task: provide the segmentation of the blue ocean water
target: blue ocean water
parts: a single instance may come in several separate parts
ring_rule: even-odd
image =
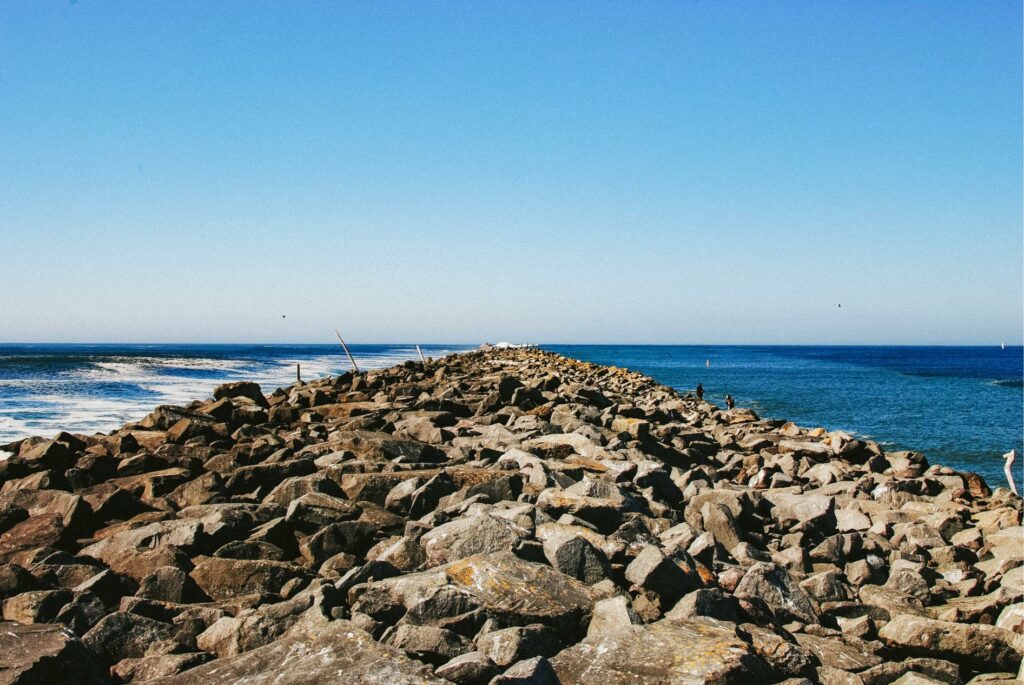
[[[726,393],[765,416],[790,419],[801,425],[840,429],[871,438],[891,449],[903,448],[923,451],[932,462],[979,472],[994,484],[1004,484],[1000,455],[1012,448],[1024,449],[1024,347],[971,347],[633,346],[552,345],[544,347],[564,355],[638,370],[683,391],[703,382],[709,400],[720,402]],[[77,432],[106,431],[147,414],[156,404],[179,404],[209,396],[214,386],[228,380],[256,380],[267,392],[293,381],[297,362],[306,380],[347,370],[349,363],[336,345],[0,345],[0,444],[32,434],[50,435],[62,429]],[[414,345],[352,345],[352,350],[362,368],[379,368],[418,357]],[[422,345],[424,355],[436,356],[473,348],[467,345]]]
[[[980,473],[992,485],[1005,485],[1001,455],[1013,448],[1024,449],[1024,348],[1017,346],[997,347],[801,346],[588,346],[566,345],[547,347],[562,354],[603,364],[613,364],[640,371],[682,391],[702,382],[709,400],[721,404],[726,393],[732,394],[738,405],[751,407],[761,416],[789,419],[802,426],[840,429],[876,440],[887,449],[913,449],[924,453],[931,462]],[[1024,469],[1018,468],[1018,486],[1024,476]]]

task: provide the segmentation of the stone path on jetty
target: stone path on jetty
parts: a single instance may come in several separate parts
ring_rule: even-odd
[[[535,349],[493,349],[284,388],[267,397],[251,382],[221,385],[212,400],[164,408],[107,436],[60,435],[11,445],[16,454],[0,464],[0,685],[142,683],[169,685],[406,683],[616,685],[802,683],[904,685],[1013,682],[1024,654],[1024,535],[1021,499],[972,475],[929,464],[916,452],[886,452],[876,444],[699,402],[632,372],[575,361]]]

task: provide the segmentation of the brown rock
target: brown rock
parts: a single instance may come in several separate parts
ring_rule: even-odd
[[[427,667],[403,655],[399,650],[379,644],[367,633],[348,621],[336,620],[314,631],[294,631],[272,643],[235,656],[222,658],[186,671],[179,675],[150,681],[147,685],[233,685],[240,682],[249,685],[336,685],[340,683],[358,683],[362,685],[443,685],[446,681],[433,677]]]
[[[87,685],[105,685],[108,681],[106,674],[80,640],[63,626],[47,625],[24,625],[17,623],[1,623],[0,628],[0,685],[54,685],[60,683]]]

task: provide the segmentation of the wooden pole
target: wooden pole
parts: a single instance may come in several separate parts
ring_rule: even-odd
[[[417,343],[416,348],[420,359],[425,365],[426,361],[421,350],[419,345]]]
[[[345,342],[337,329],[334,330],[338,338],[340,343],[344,350],[353,368],[355,373],[358,374],[359,370],[357,365]]]
[[[297,362],[296,367],[296,372],[297,382],[301,382],[302,381],[301,376],[301,364]]]

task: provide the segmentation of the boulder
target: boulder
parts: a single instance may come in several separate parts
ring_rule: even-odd
[[[458,685],[486,685],[501,672],[490,659],[478,651],[471,651],[456,657],[436,669],[434,674]]]
[[[264,408],[269,408],[269,404],[260,387],[257,383],[249,381],[236,381],[222,384],[216,387],[213,394],[214,398],[218,400],[242,397],[248,398],[258,405]]]
[[[794,637],[799,644],[817,657],[821,664],[828,667],[850,672],[858,672],[882,663],[882,658],[874,653],[867,643],[851,637],[840,637],[828,638],[810,634],[802,634],[798,633]]]
[[[956,623],[931,619],[919,616],[902,614],[895,617],[879,630],[879,638],[899,655],[950,659],[969,668],[986,671],[1016,671],[1021,665],[1022,653],[1016,642],[1017,635],[1007,630],[989,625]]]
[[[736,588],[734,595],[739,598],[749,598],[761,600],[783,621],[795,620],[810,623],[818,623],[818,610],[804,592],[785,569],[772,563],[758,562],[749,568]]]
[[[827,531],[834,530],[836,526],[835,507],[835,498],[822,495],[815,495],[784,493],[775,493],[770,491],[765,491],[765,498],[771,502],[773,506],[771,514],[782,525],[795,522],[803,527],[813,527],[817,529]]]
[[[642,626],[631,626],[603,633],[564,650],[552,659],[551,663],[562,685],[634,685],[638,683],[673,683],[698,684],[754,682],[769,682],[770,672],[765,662],[755,654],[753,648],[738,636],[733,625],[705,618],[682,620],[664,620]]]
[[[114,666],[110,671],[124,682],[147,682],[157,678],[175,675],[210,661],[214,657],[206,652],[188,652],[179,654],[157,654],[139,658],[131,658],[123,660]]]
[[[668,557],[655,545],[647,545],[625,569],[625,578],[636,587],[656,594],[669,606],[685,594],[700,587],[702,583],[697,573],[686,566]]]
[[[14,621],[27,624],[53,622],[59,612],[72,598],[72,593],[67,590],[40,590],[23,593],[9,598],[3,602],[3,620],[8,621]]]
[[[583,536],[551,536],[543,542],[544,555],[554,569],[589,585],[611,577],[611,566],[605,554]]]
[[[123,611],[119,611],[106,615],[81,638],[84,644],[105,663],[113,664],[127,658],[142,658],[154,643],[165,641],[174,641],[178,630],[171,624]]]
[[[26,625],[5,622],[0,624],[0,685],[51,685],[62,683],[81,685],[105,685],[109,681],[104,669],[80,640],[64,626],[54,625]]]
[[[490,685],[562,685],[559,680],[549,661],[543,657],[535,657],[516,663],[501,675],[496,677],[491,681]]]
[[[315,630],[292,630],[274,642],[239,655],[222,658],[186,671],[178,675],[149,681],[146,685],[233,685],[237,683],[248,685],[336,685],[340,683],[358,683],[362,685],[444,685],[445,681],[433,676],[426,666],[407,657],[399,650],[376,642],[373,637],[347,620],[335,620]]]
[[[215,600],[226,599],[253,593],[279,593],[285,584],[294,578],[303,578],[306,572],[302,568],[289,563],[260,560],[249,560],[227,559],[215,557],[199,557],[194,560],[195,566],[189,574],[199,588],[208,596]]]
[[[343,552],[360,556],[364,555],[373,543],[373,537],[376,531],[375,527],[369,523],[361,521],[345,521],[338,523],[333,523],[326,526],[300,543],[299,550],[301,555],[312,569],[317,569],[329,558]]]
[[[437,527],[422,536],[420,543],[424,552],[428,566],[437,566],[473,555],[512,550],[519,541],[528,535],[528,531],[519,528],[505,519],[485,514],[474,516],[462,517]]]
[[[539,656],[550,657],[559,652],[563,646],[551,629],[541,625],[528,625],[491,631],[477,638],[477,649],[484,654],[499,667],[505,668],[517,662]]]
[[[401,624],[386,639],[386,644],[400,649],[415,659],[439,666],[471,650],[469,641],[452,631],[432,626]]]

